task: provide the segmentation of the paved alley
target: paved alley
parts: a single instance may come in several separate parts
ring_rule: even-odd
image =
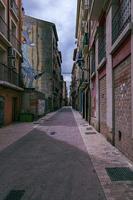
[[[90,158],[88,154],[72,111],[71,108],[64,108],[48,119],[40,120],[34,129],[23,137],[2,151],[0,153],[0,200],[73,200],[102,200],[106,199],[97,175]]]

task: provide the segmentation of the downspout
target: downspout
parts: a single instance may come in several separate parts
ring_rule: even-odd
[[[7,0],[7,33],[8,41],[10,41],[10,9],[9,0]],[[9,52],[9,48],[8,47],[7,56],[7,63],[9,67],[9,55],[8,57]]]
[[[10,41],[10,7],[9,0],[7,0],[7,20],[8,34],[8,41]]]

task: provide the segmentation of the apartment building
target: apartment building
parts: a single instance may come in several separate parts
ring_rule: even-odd
[[[61,71],[62,55],[60,51],[59,51],[57,46],[55,46],[55,48],[53,50],[53,64],[54,62],[53,69],[53,109],[56,110],[60,108],[61,108],[62,104],[62,82]]]
[[[79,71],[80,69],[77,65],[75,61],[73,64],[72,73],[72,75],[71,80],[72,78],[71,84],[71,88],[70,92],[71,100],[72,107],[77,110],[78,110],[79,104],[79,89],[80,79],[79,75],[80,75]],[[77,60],[76,59],[76,57],[75,57],[77,53],[77,49],[75,49],[74,52],[73,57],[73,61]]]
[[[131,159],[133,160],[133,87],[133,71],[132,67],[133,63],[133,36],[132,32],[133,28],[133,1],[129,0],[109,0],[111,1],[93,0],[88,1],[82,0],[78,0],[77,13],[76,37],[78,42],[77,48],[82,52],[82,56],[77,58],[75,62],[82,70],[82,74],[86,74],[88,76],[87,83],[88,87],[89,101],[85,96],[83,92],[82,93],[81,112],[86,119],[114,145],[121,151]],[[83,77],[82,82],[86,84],[86,78]],[[84,40],[84,35],[88,35],[87,40]],[[84,41],[86,41],[85,50],[84,49]],[[87,119],[86,116],[86,109],[88,114]],[[88,5],[86,7],[84,10],[84,5]],[[87,103],[90,106],[86,106]]]
[[[67,86],[66,81],[63,80],[63,85],[62,98],[62,106],[67,106],[68,104],[68,99]]]
[[[76,26],[76,30],[75,37],[77,40],[77,47],[74,51],[73,58],[74,64],[76,67],[76,71],[77,77],[76,84],[78,87],[78,91],[77,89],[78,95],[77,95],[78,100],[75,102],[78,102],[79,111],[80,111],[85,119],[90,121],[89,111],[90,105],[90,93],[89,80],[90,82],[89,76],[90,72],[89,65],[89,45],[88,47],[89,41],[89,34],[88,32],[89,28],[88,13],[90,5],[89,2],[90,1],[78,1],[77,4],[77,11]]]
[[[22,13],[22,9],[21,0],[0,0],[0,126],[6,125],[9,124],[14,121],[18,120],[20,110],[21,100],[21,94],[23,90],[21,86],[20,75],[20,68],[22,59],[21,48],[21,30],[22,22],[21,24]]]
[[[23,97],[23,103],[22,112],[27,112],[32,114],[36,117],[43,115],[51,111],[58,109],[61,105],[60,101],[61,95],[61,68],[62,58],[61,53],[58,49],[58,37],[55,24],[28,16],[24,16],[23,37],[24,38],[23,43],[23,61],[22,67],[23,79],[25,91]]]

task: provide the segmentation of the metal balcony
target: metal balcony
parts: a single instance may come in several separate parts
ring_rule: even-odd
[[[101,64],[99,63],[103,60],[102,59],[106,57],[106,30],[105,25],[101,27],[99,27],[98,34],[98,64]]]
[[[91,74],[95,73],[96,69],[95,64],[95,48],[93,48],[91,52]]]
[[[124,32],[122,31],[126,28],[127,24],[131,22],[131,0],[122,0],[121,4],[120,5],[116,11],[114,16],[112,20],[112,44],[114,44],[114,43],[122,32]]]
[[[1,16],[0,17],[0,33],[5,37],[6,37],[7,40],[8,38],[8,26],[7,25]]]
[[[83,0],[83,9],[86,10],[89,8],[89,0]]]
[[[10,8],[13,12],[15,15],[15,16],[19,17],[19,9],[17,5],[15,0],[10,0]]]
[[[19,86],[19,76],[17,72],[13,71],[13,69],[4,64],[0,64],[0,81],[5,81],[11,84],[13,84],[17,86]]]
[[[90,13],[91,19],[95,20],[99,18],[100,15],[105,4],[108,0],[102,1],[104,0],[90,0],[90,4],[91,10],[90,8],[91,12],[91,15]]]
[[[83,66],[83,54],[82,49],[79,49],[78,53],[77,51],[77,56],[76,65],[77,63],[80,68],[84,67]]]
[[[15,48],[21,55],[21,43],[20,42],[12,32],[10,34],[10,41],[14,49]]]
[[[85,33],[83,39],[83,49],[84,53],[86,53],[88,49],[89,41],[89,33]]]
[[[90,0],[83,0],[83,4],[82,7],[84,12],[83,13],[83,20],[87,20],[87,16],[90,8],[89,4],[90,6],[89,1]]]

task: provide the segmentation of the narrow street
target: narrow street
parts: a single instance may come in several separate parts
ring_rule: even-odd
[[[82,139],[71,108],[67,107],[61,110],[49,119],[42,121],[29,133],[5,149],[0,154],[0,200],[5,200],[9,199],[16,200],[88,200],[104,200],[105,198],[104,194],[97,175]],[[16,193],[15,198],[12,196]]]

